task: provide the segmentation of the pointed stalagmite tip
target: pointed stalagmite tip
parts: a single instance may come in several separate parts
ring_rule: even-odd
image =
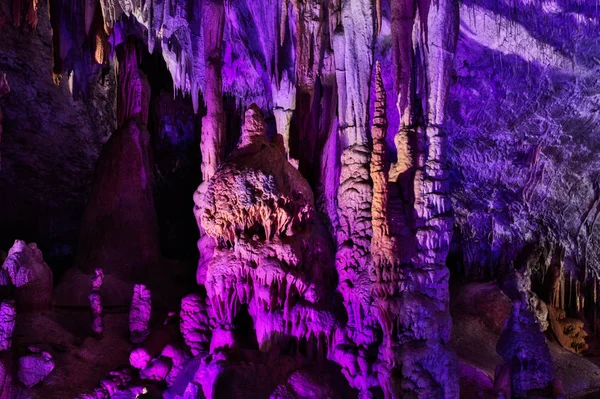
[[[243,145],[249,144],[252,140],[252,137],[258,136],[262,136],[266,134],[266,128],[263,115],[261,109],[255,104],[251,104],[247,109],[245,114],[244,123],[240,140],[240,144]]]

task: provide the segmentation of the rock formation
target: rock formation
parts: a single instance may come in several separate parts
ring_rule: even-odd
[[[43,351],[35,347],[31,347],[28,349],[32,352],[24,356],[19,359],[18,370],[18,379],[28,388],[30,388],[41,382],[51,373],[55,366],[55,362],[52,356],[49,352]]]
[[[23,241],[17,239],[9,251],[2,267],[10,279],[10,284],[15,287],[15,297],[18,308],[20,312],[25,312],[44,311],[52,308],[53,294],[53,275],[51,269],[44,261],[42,253],[37,247],[35,243],[27,244]]]
[[[3,168],[0,174],[0,242],[5,250],[16,237],[35,238],[46,258],[35,245],[19,241],[6,253],[0,251],[0,399],[17,396],[59,398],[351,398],[561,397],[595,395],[600,388],[598,361],[600,248],[597,221],[600,215],[598,81],[600,15],[592,3],[578,0],[501,2],[490,0],[256,0],[141,1],[119,0],[13,0],[0,6],[0,81]],[[94,339],[83,326],[90,306]],[[53,294],[53,276],[62,281]]]
[[[15,326],[16,318],[16,307],[14,301],[3,301],[0,305],[0,350],[5,351],[9,350],[12,345],[12,339],[13,331]]]
[[[151,304],[151,292],[142,284],[135,284],[133,290],[133,297],[131,303],[129,315],[129,329],[132,343],[136,344],[141,343],[149,333],[149,324],[151,316],[152,305]]]
[[[91,311],[92,315],[92,331],[96,336],[101,337],[104,331],[102,298],[100,292],[101,289],[104,282],[104,274],[102,269],[96,269],[94,277],[92,277],[92,290],[88,297]]]
[[[149,88],[148,82],[138,68],[137,50],[132,43],[127,43],[123,45],[118,71],[118,92],[117,101],[120,112],[118,116],[119,129],[112,135],[102,150],[96,169],[96,177],[90,198],[83,217],[76,263],[81,270],[88,272],[101,267],[107,275],[113,274],[122,279],[130,281],[134,279],[146,277],[148,273],[158,262],[159,247],[156,214],[152,192],[153,172],[150,159],[150,138],[146,126],[148,118]]]
[[[210,317],[208,313],[209,308],[203,298],[197,294],[189,294],[182,299],[180,317],[181,323],[180,327],[184,342],[194,356],[208,350],[211,341],[212,327]]]

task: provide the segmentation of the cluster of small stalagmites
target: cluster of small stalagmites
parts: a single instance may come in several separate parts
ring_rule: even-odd
[[[130,364],[139,371],[139,376],[142,381],[164,381],[168,386],[172,386],[183,365],[190,357],[188,348],[181,343],[178,318],[174,313],[170,313],[162,324],[150,330],[144,335],[135,335],[132,329],[132,338],[136,338],[137,347],[132,350],[129,357]],[[143,312],[150,312],[150,307]],[[141,305],[146,306],[147,302]]]
[[[132,343],[137,344],[143,341],[149,333],[149,326],[151,314],[151,292],[144,284],[134,284],[133,293],[129,316],[129,329]]]
[[[96,337],[101,337],[104,331],[103,316],[103,310],[102,299],[100,294],[100,290],[104,282],[104,274],[102,269],[95,269],[94,275],[91,280],[92,284],[92,290],[88,297],[92,318],[92,331]]]
[[[129,394],[125,397],[137,397],[142,394],[146,393],[146,389],[141,385],[133,383],[133,372],[129,367],[124,369],[116,370],[109,372],[108,376],[100,382],[100,383],[92,392],[79,395],[77,399],[110,399],[118,393]]]
[[[20,312],[28,312],[49,310],[52,306],[53,294],[53,275],[51,269],[44,261],[42,253],[34,243],[29,244],[17,239],[9,251],[0,271],[2,284],[6,286],[13,287],[17,306]]]
[[[0,270],[0,277],[5,290],[5,296],[0,304],[0,366],[2,375],[0,377],[0,398],[12,398],[13,383],[11,378],[13,366],[11,349],[12,345],[12,337],[16,322],[17,310],[25,312],[45,311],[52,308],[52,296],[53,292],[52,279],[52,272],[43,259],[41,251],[32,243],[28,245],[23,241],[17,240],[8,252]],[[17,375],[19,379],[27,388],[31,388],[46,378],[54,368],[54,361],[51,354],[33,346],[29,348],[29,353],[22,356],[18,359]],[[12,294],[15,299],[9,299]]]

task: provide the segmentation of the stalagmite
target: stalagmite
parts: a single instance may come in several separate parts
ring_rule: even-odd
[[[138,52],[133,42],[129,41],[118,47],[117,86],[117,129],[103,147],[97,163],[91,192],[82,220],[75,263],[80,270],[88,272],[101,267],[106,275],[126,281],[139,281],[148,276],[159,261],[159,240],[157,216],[153,194],[154,168],[151,156],[151,138],[147,129],[150,89],[147,79],[138,66]],[[120,298],[110,298],[112,302],[122,305],[129,304],[131,297],[130,293],[120,293]]]
[[[9,251],[2,267],[7,273],[11,280],[12,284],[16,289],[15,297],[18,308],[20,312],[29,312],[44,311],[52,308],[53,290],[53,275],[51,269],[44,261],[42,253],[35,243],[27,244],[23,241],[17,239]]]
[[[92,330],[95,336],[101,337],[104,331],[102,299],[100,293],[104,280],[104,274],[102,269],[96,269],[94,277],[92,277],[92,291],[88,297],[90,305],[92,316]]]
[[[526,397],[529,391],[540,392],[549,392],[553,380],[552,359],[544,335],[539,329],[534,315],[519,301],[514,301],[511,314],[497,345],[497,351],[510,368],[511,390],[513,397]]]
[[[55,362],[52,356],[49,352],[43,351],[35,347],[30,347],[29,349],[31,353],[19,358],[18,371],[18,378],[26,387],[30,388],[43,381],[53,370],[55,366]]]
[[[12,337],[16,321],[16,306],[15,301],[9,300],[7,301],[3,301],[0,305],[0,351],[6,351],[10,349],[12,345]]]
[[[189,294],[182,299],[180,317],[181,323],[180,328],[185,344],[189,347],[194,357],[203,351],[207,351],[211,340],[212,331],[210,319],[207,305],[204,299],[197,294]]]
[[[129,318],[129,329],[132,343],[138,344],[143,341],[149,333],[149,325],[152,307],[151,302],[151,294],[144,284],[135,284],[133,290],[133,296],[130,309]]]

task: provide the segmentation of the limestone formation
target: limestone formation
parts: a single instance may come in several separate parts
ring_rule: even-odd
[[[129,328],[131,340],[134,344],[138,344],[142,342],[150,332],[149,325],[152,307],[151,302],[151,294],[144,284],[135,284],[133,290],[133,295],[129,315]]]
[[[8,300],[10,301],[3,301],[0,305],[0,351],[6,351],[10,349],[12,345],[12,337],[15,325],[16,319],[16,305],[14,301]]]
[[[215,173],[217,168],[223,157],[223,149],[225,138],[225,116],[223,112],[221,58],[222,60],[222,43],[225,20],[224,15],[224,0],[209,0],[204,2],[202,23],[203,27],[204,42],[205,82],[206,88],[204,93],[207,112],[202,121],[201,149],[202,155],[202,166],[201,166],[203,181],[208,182]]]
[[[539,329],[536,319],[533,313],[527,309],[527,305],[519,301],[514,301],[511,314],[497,344],[497,351],[510,368],[511,390],[513,397],[526,397],[529,392],[550,393],[551,385],[554,380],[552,366],[552,361],[544,335]]]
[[[166,346],[177,341],[179,334],[179,326],[171,319],[167,319],[163,324],[153,329],[145,340],[140,345],[140,346],[132,350],[129,357],[130,364],[135,368],[141,370],[145,369],[153,359],[157,358]]]
[[[35,243],[27,244],[23,241],[17,239],[14,244],[8,252],[7,256],[2,266],[10,278],[12,284],[16,289],[15,295],[17,306],[20,312],[29,312],[42,311],[51,309],[53,298],[53,275],[51,269],[44,261],[42,253]]]
[[[49,352],[43,351],[35,347],[30,347],[29,349],[31,353],[21,357],[19,360],[18,369],[18,378],[28,389],[43,381],[53,370],[55,366],[55,362],[52,356]]]
[[[102,336],[104,331],[102,298],[100,294],[100,290],[102,287],[104,280],[104,274],[102,269],[96,269],[94,277],[92,277],[92,291],[88,296],[92,318],[92,332],[98,337]]]
[[[118,67],[118,91],[117,100],[119,112],[117,116],[118,130],[112,135],[103,148],[96,166],[96,173],[90,198],[86,206],[80,231],[76,261],[77,267],[86,272],[90,272],[97,268],[102,268],[107,276],[112,275],[126,281],[137,280],[146,276],[151,268],[156,266],[159,257],[158,224],[152,189],[154,170],[151,161],[150,151],[151,146],[149,133],[147,129],[150,88],[146,78],[138,67],[138,53],[133,43],[127,42],[121,48]],[[123,296],[119,301],[122,306],[129,302],[130,296]]]
[[[578,319],[566,317],[565,311],[561,309],[550,306],[548,306],[548,315],[550,327],[556,338],[562,347],[574,353],[580,353],[586,351],[588,348],[586,341],[587,334],[584,329],[584,322]]]
[[[185,343],[189,348],[192,354],[195,356],[208,349],[211,341],[212,329],[210,317],[208,313],[209,309],[204,299],[199,294],[189,294],[182,299],[180,317],[181,323],[180,328]]]

